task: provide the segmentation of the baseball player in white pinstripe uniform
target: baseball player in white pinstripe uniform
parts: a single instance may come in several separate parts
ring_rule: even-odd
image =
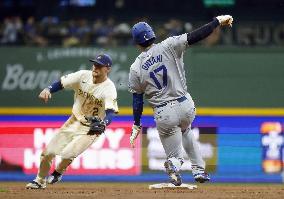
[[[195,117],[196,112],[194,103],[190,95],[187,90],[183,59],[183,55],[186,49],[191,45],[207,37],[219,26],[231,26],[233,19],[230,15],[223,15],[215,18],[209,23],[194,31],[177,36],[170,37],[158,44],[153,44],[156,37],[151,27],[146,22],[140,22],[134,25],[132,29],[132,34],[134,41],[142,52],[136,59],[131,66],[129,76],[129,84],[130,90],[133,94],[133,105],[134,123],[130,139],[130,143],[134,146],[135,140],[141,129],[140,117],[143,111],[143,95],[154,109],[154,116],[161,141],[167,157],[167,159],[164,165],[170,179],[170,182],[177,186],[182,184],[181,176],[179,172],[184,160],[182,154],[182,147],[184,148],[192,164],[192,172],[196,181],[202,183],[210,180],[209,176],[205,171],[205,163],[202,158],[197,142],[191,131],[191,124]]]
[[[83,70],[63,76],[60,80],[54,83],[39,94],[39,98],[47,102],[51,97],[53,93],[63,89],[70,89],[74,91],[74,102],[72,110],[72,114],[70,117],[59,130],[59,132],[55,135],[41,155],[39,171],[35,179],[26,185],[26,189],[44,189],[47,183],[53,184],[61,180],[62,175],[75,158],[87,149],[104,131],[106,126],[110,124],[113,117],[118,111],[117,100],[117,92],[114,83],[107,77],[111,69],[112,61],[109,55],[105,54],[101,54],[90,60],[93,64],[92,70]],[[61,156],[62,161],[58,164],[52,174],[47,178],[52,162],[52,161],[56,155]]]

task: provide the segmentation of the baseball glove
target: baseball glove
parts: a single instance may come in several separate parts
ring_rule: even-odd
[[[92,116],[94,117],[90,117],[86,118],[87,120],[90,124],[90,129],[88,133],[86,134],[89,135],[102,135],[100,134],[104,133],[106,127],[106,123],[98,117],[96,116]]]

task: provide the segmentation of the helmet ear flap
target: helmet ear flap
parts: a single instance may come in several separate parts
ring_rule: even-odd
[[[156,38],[155,34],[153,30],[150,25],[149,25],[145,22],[140,22],[136,24],[135,24],[132,29],[132,35],[133,39],[136,44],[142,44],[148,41]]]

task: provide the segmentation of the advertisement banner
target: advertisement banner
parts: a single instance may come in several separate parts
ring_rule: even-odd
[[[147,150],[143,150],[143,171],[149,172],[150,171],[160,171],[164,170],[164,163],[166,160],[166,156],[161,142],[159,136],[157,129],[154,127],[150,127],[148,128],[144,128],[144,132],[147,133],[143,135],[143,141],[142,139],[143,147]],[[200,149],[203,158],[206,162],[206,170],[211,173],[216,171],[217,161],[217,127],[204,127],[200,126],[200,127],[195,126],[191,131],[196,139]],[[191,170],[191,163],[185,151],[183,151],[183,157],[185,161],[184,162],[180,170]]]
[[[197,116],[192,125],[192,133],[197,141],[206,164],[206,170],[216,182],[282,182],[284,159],[284,117],[262,116]],[[120,180],[125,180],[127,176],[136,180],[148,180],[159,179],[163,176],[166,177],[163,165],[166,157],[152,116],[142,116],[143,131],[139,136],[135,148],[130,148],[129,139],[132,123],[132,116],[117,116],[101,137],[83,153],[72,162],[65,175],[83,180],[88,176],[101,180],[100,176],[105,177],[121,177]],[[42,151],[59,128],[67,118],[67,116],[21,116],[6,117],[0,121],[0,179],[8,180],[12,177],[26,179],[30,174],[35,175],[38,171],[40,155]],[[190,160],[184,151],[183,176],[192,180]],[[60,160],[60,156],[54,160],[53,168]]]
[[[92,144],[89,148],[74,160],[67,170],[65,174],[80,174],[119,175],[136,175],[140,174],[141,155],[140,137],[138,137],[136,149],[132,149],[129,144],[129,134],[131,131],[131,124],[127,122],[113,122],[99,138],[96,142]],[[43,149],[44,149],[63,122],[0,122],[0,158],[1,162],[0,171],[21,171],[27,174],[36,174],[38,170],[39,166],[40,155]],[[60,161],[60,157],[57,157],[54,162],[52,169]]]
[[[279,174],[283,173],[284,161],[284,117],[275,117],[235,116],[197,116],[192,126],[192,132],[199,145],[203,158],[206,163],[206,170],[210,173],[226,175],[246,175]],[[142,140],[143,147],[142,154],[142,168],[143,172],[155,172],[164,170],[163,164],[166,159],[165,153],[160,140],[157,130],[154,125],[150,125],[144,129]],[[181,170],[191,170],[191,164],[188,157],[184,151],[184,157],[185,161]]]

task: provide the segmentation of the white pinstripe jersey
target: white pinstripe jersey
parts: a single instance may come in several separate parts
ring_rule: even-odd
[[[92,71],[88,70],[81,70],[74,73],[69,74],[61,77],[61,82],[63,87],[69,89],[73,89],[75,93],[74,94],[74,102],[72,110],[73,115],[77,118],[77,120],[81,121],[86,123],[85,116],[91,116],[98,115],[102,120],[105,116],[105,109],[111,109],[118,113],[117,96],[117,92],[114,84],[108,77],[106,81],[94,85],[93,80]]]

